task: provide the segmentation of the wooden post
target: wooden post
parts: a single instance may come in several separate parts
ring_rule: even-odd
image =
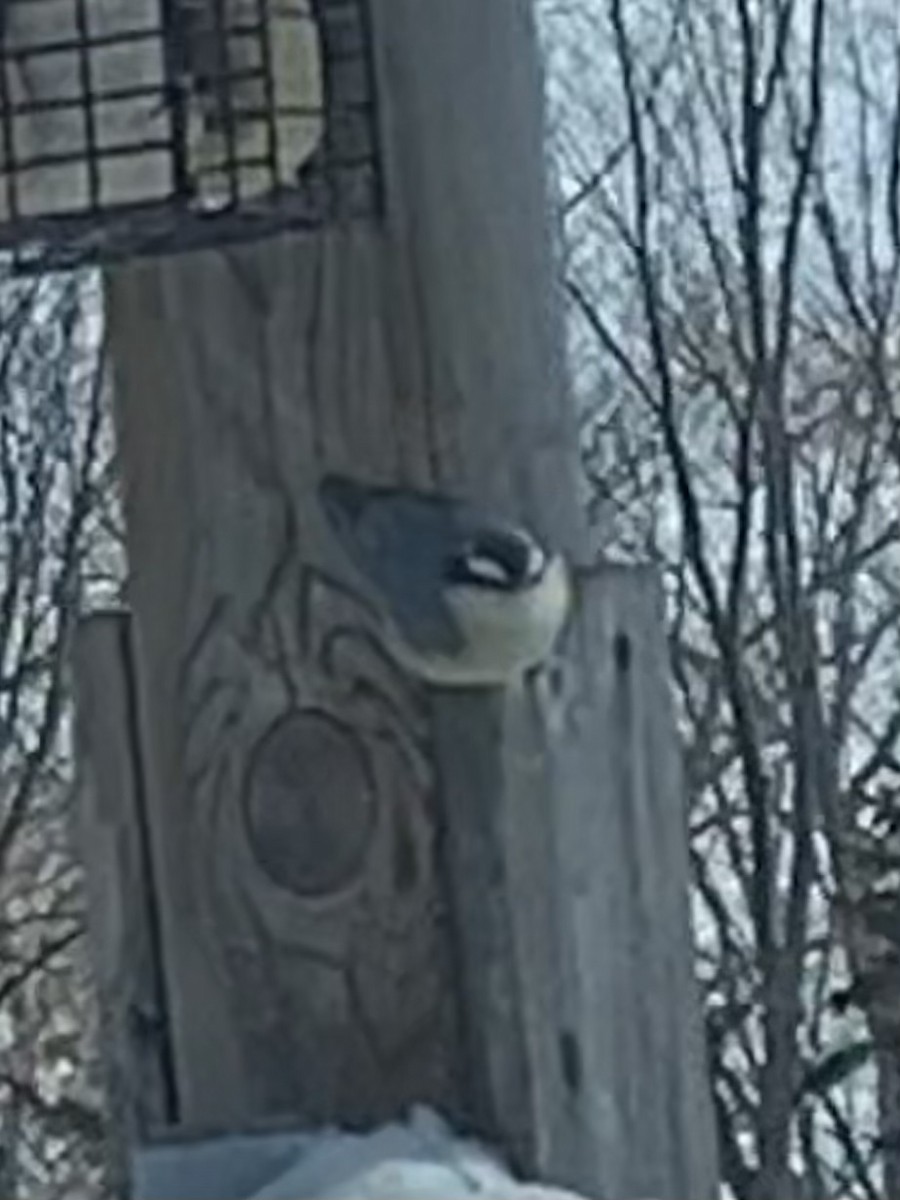
[[[78,626],[73,656],[79,766],[76,840],[87,869],[87,902],[101,1012],[102,1043],[105,1062],[115,1192],[127,1196],[127,1145],[145,1137],[151,1129],[173,1120],[173,1080],[156,908],[159,900],[152,876],[135,668],[130,635],[131,621],[126,611],[109,611],[93,615]]]
[[[526,698],[477,702],[444,695],[435,706],[440,777],[448,822],[448,855],[460,919],[465,1007],[476,1036],[469,1075],[497,1107],[489,1122],[500,1126],[520,1166],[592,1195],[678,1197],[716,1195],[716,1155],[688,915],[686,817],[678,743],[669,693],[660,590],[650,568],[604,568],[579,576],[579,603],[562,658]]]
[[[128,266],[108,275],[108,308],[129,544],[147,801],[179,1126],[237,1128],[276,1116],[302,1123],[375,1124],[419,1099],[501,1141],[520,1166],[597,1194],[711,1197],[717,1181],[687,934],[684,831],[664,682],[665,650],[644,580],[618,574],[585,583],[568,655],[537,688],[516,696],[432,696],[400,674],[381,647],[377,622],[323,524],[313,492],[324,469],[459,491],[512,512],[578,558],[579,532],[574,438],[563,386],[544,182],[541,89],[529,6],[524,0],[371,0],[385,194],[384,219],[245,248]]]

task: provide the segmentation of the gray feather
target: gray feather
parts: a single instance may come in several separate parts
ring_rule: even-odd
[[[329,475],[319,485],[319,499],[336,536],[356,567],[374,584],[403,635],[417,650],[456,654],[463,648],[463,638],[443,597],[445,566],[449,546],[463,545],[480,523],[468,505],[448,497],[405,489],[368,487],[341,476]]]

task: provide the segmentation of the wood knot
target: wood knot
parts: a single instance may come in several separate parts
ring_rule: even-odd
[[[280,719],[259,741],[249,760],[243,796],[244,821],[248,842],[259,865],[276,884],[304,897],[325,895],[347,886],[360,873],[373,831],[376,801],[369,759],[356,732],[328,714],[309,709]]]
[[[630,670],[632,655],[631,637],[620,631],[615,634],[613,642],[613,656],[616,669],[621,673],[626,673]]]
[[[569,1030],[562,1030],[559,1036],[559,1051],[563,1078],[569,1090],[574,1093],[580,1093],[583,1073],[580,1049],[576,1036]]]

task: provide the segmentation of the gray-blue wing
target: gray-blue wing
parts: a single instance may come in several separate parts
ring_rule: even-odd
[[[474,521],[463,503],[444,497],[398,489],[366,487],[344,477],[328,476],[319,485],[319,498],[339,541],[358,569],[374,584],[404,637],[420,652],[458,653],[464,642],[443,595],[446,562],[454,547],[462,545]]]

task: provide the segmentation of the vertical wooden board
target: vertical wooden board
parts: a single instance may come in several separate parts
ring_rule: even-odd
[[[579,601],[559,657],[529,688],[493,702],[446,696],[435,701],[436,743],[447,827],[447,863],[458,906],[459,967],[466,1001],[471,1070],[482,1119],[512,1152],[519,1168],[592,1195],[710,1198],[718,1189],[715,1142],[690,931],[686,816],[677,738],[668,689],[667,653],[656,576],[648,569],[608,567],[579,576]]]
[[[558,801],[555,810],[562,995],[561,1005],[570,1039],[568,1073],[581,1081],[570,1089],[573,1118],[583,1132],[582,1161],[594,1155],[597,1174],[610,1194],[712,1197],[718,1185],[714,1128],[690,925],[686,808],[677,735],[670,694],[660,588],[652,570],[607,567],[581,577],[578,616],[571,631],[570,660],[581,664],[560,712],[561,723],[550,761],[551,787]]]
[[[463,1059],[468,1087],[470,1119],[482,1137],[501,1143],[515,1164],[526,1171],[535,1167],[534,1147],[536,1111],[532,1103],[531,1064],[523,1012],[523,981],[515,966],[514,939],[516,925],[526,914],[512,910],[528,898],[511,886],[510,848],[503,821],[505,722],[507,707],[502,694],[437,692],[433,699],[435,756],[438,767],[444,834],[439,853],[454,911],[455,980],[463,1008]],[[547,947],[540,929],[532,927],[528,936],[535,954]],[[546,897],[546,880],[534,875],[530,881],[541,903]]]
[[[97,613],[81,622],[76,631],[73,653],[77,743],[79,758],[75,837],[86,874],[90,941],[103,1019],[102,1051],[109,1092],[109,1111],[114,1127],[119,1174],[124,1178],[128,1142],[171,1118],[171,1081],[167,1039],[167,1017],[154,924],[152,883],[147,874],[148,863],[142,802],[141,757],[137,729],[129,615],[123,611]]]
[[[419,1098],[454,1111],[457,1099],[454,996],[448,973],[444,907],[434,870],[433,780],[424,697],[387,663],[374,635],[371,611],[331,557],[313,492],[320,459],[343,459],[350,445],[362,468],[390,457],[390,422],[362,441],[341,414],[350,410],[353,393],[381,387],[382,405],[389,410],[380,357],[372,235],[350,234],[281,241],[274,247],[127,267],[109,278],[108,313],[116,369],[117,407],[147,739],[153,769],[148,772],[182,1120],[210,1128],[283,1112],[307,1121],[376,1122]],[[342,314],[340,355],[321,336],[322,325],[337,330]],[[375,365],[364,376],[349,365],[358,360]],[[291,326],[278,341],[287,302]],[[279,269],[259,268],[274,253]]]
[[[470,4],[458,15],[473,26],[462,40],[412,6],[372,9],[385,159],[391,177],[385,230],[360,226],[228,252],[129,267],[110,276],[109,300],[136,616],[144,674],[158,855],[164,867],[176,1047],[186,1117],[227,1121],[287,1104],[307,1119],[377,1117],[410,1097],[454,1102],[452,989],[448,984],[442,906],[432,861],[434,784],[422,698],[385,663],[369,618],[322,530],[311,488],[325,465],[364,477],[463,482],[541,523],[530,467],[551,445],[555,478],[565,478],[560,433],[569,418],[548,382],[550,331],[542,234],[543,174],[530,26],[519,3],[502,0],[490,32],[512,40],[500,64],[465,62],[485,30]],[[345,763],[360,757],[377,781],[351,783],[324,805],[304,796],[300,759],[277,781],[278,805],[252,801],[248,780],[268,751],[264,735],[292,715],[300,721],[286,737],[307,748],[324,735],[309,713],[343,720],[332,752]],[[346,864],[329,882],[282,885],[263,867],[246,831],[253,802],[305,862],[306,824],[321,807],[342,814],[327,851]],[[487,174],[466,178],[466,162],[482,162],[484,142],[511,148],[520,222],[508,247],[487,200]],[[354,1014],[347,962],[362,961],[377,1013]],[[275,1013],[294,1013],[290,1038],[274,1016],[262,1032],[253,998],[263,988]],[[466,105],[459,80],[478,69],[478,111]],[[394,855],[415,884],[391,884],[391,846],[406,846]],[[550,507],[572,512],[563,488]],[[499,93],[483,112],[489,76]]]
[[[531,4],[524,0],[459,0],[434,6],[414,0],[369,0],[374,24],[388,245],[383,303],[395,360],[405,364],[409,391],[422,406],[429,442],[430,479],[528,518],[538,531],[576,550],[583,525],[577,498],[577,447],[573,410],[567,402],[558,280],[553,267],[544,148],[543,93]]]

